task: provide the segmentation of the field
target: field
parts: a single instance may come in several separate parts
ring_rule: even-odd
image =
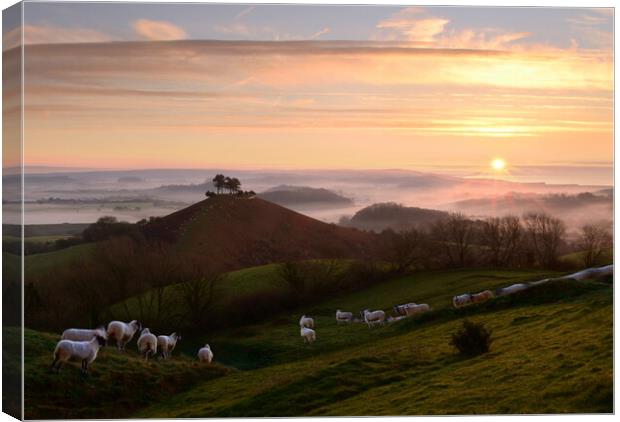
[[[59,376],[47,372],[56,335],[27,331],[26,348],[27,417],[175,417],[444,414],[612,412],[613,290],[609,280],[594,282],[555,281],[511,297],[498,299],[485,305],[457,311],[450,309],[450,298],[454,294],[544,278],[555,274],[530,271],[461,270],[428,272],[393,280],[354,293],[338,296],[306,308],[280,314],[264,322],[182,339],[172,361],[143,363],[135,357],[135,341],[129,345],[130,352],[123,356],[107,348],[93,365],[93,375],[82,380],[76,366],[65,368]],[[390,309],[393,304],[412,301],[429,303],[435,310],[426,316],[371,329],[363,324],[337,325],[334,316],[335,309],[358,311],[364,307]],[[469,359],[459,357],[447,343],[464,318],[485,323],[493,332],[494,341],[490,353]],[[302,343],[297,323],[302,312],[316,318],[317,341],[310,346]],[[207,341],[212,346],[217,364],[208,369],[195,363],[196,349]],[[122,404],[117,414],[109,413],[118,400]],[[269,266],[245,271],[269,272]]]

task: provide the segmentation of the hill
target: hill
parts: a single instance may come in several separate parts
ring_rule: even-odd
[[[47,371],[56,335],[26,330],[26,402],[28,418],[91,417],[173,417],[473,414],[574,413],[613,412],[613,289],[608,280],[585,282],[557,280],[510,297],[457,311],[450,308],[451,295],[539,279],[558,274],[532,271],[469,270],[422,272],[278,315],[265,322],[183,338],[172,360],[145,363],[135,356],[135,339],[123,355],[107,347],[92,366],[93,375],[80,379],[77,364],[66,368],[57,376]],[[337,325],[334,319],[334,309],[357,311],[365,307],[390,311],[392,304],[412,301],[429,303],[435,309],[428,315],[371,329],[363,324]],[[495,339],[489,353],[473,358],[461,358],[449,345],[450,336],[465,318],[488,325]],[[308,347],[299,338],[298,318],[304,312],[316,320],[317,342]],[[217,364],[209,369],[195,363],[195,353],[199,345],[210,342]]]
[[[179,249],[195,256],[199,256],[209,267],[227,271],[246,267],[290,260],[329,258],[355,258],[367,256],[373,252],[374,235],[351,228],[346,228],[324,223],[262,199],[254,197],[221,195],[202,201],[184,209],[149,223],[146,230],[172,239]]]
[[[329,207],[340,207],[353,205],[353,200],[326,189],[322,188],[315,188],[303,186],[298,186],[280,185],[258,194],[259,198],[284,206],[306,206]]]
[[[352,217],[342,219],[340,224],[346,226],[366,230],[372,230],[378,232],[390,228],[397,231],[422,226],[427,226],[447,216],[447,213],[443,211],[413,207],[408,207],[391,202],[386,203],[379,203],[371,205],[360,210]]]

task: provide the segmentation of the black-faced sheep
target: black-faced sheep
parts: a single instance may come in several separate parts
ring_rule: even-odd
[[[59,372],[64,363],[71,359],[76,360],[81,360],[82,363],[81,370],[82,375],[88,373],[88,365],[95,360],[100,347],[104,346],[106,341],[104,337],[100,336],[96,336],[89,341],[83,341],[61,340],[56,345],[53,355],[54,359],[51,367],[52,371]]]

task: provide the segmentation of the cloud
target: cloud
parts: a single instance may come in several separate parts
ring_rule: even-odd
[[[255,9],[255,6],[251,6],[245,9],[244,9],[235,16],[234,19],[237,20],[241,19],[241,18],[250,13]]]
[[[444,28],[450,21],[446,19],[432,17],[424,18],[425,10],[420,8],[415,7],[401,10],[388,19],[381,21],[377,24],[377,28],[381,30],[387,30],[393,34],[397,34],[402,36],[409,41],[427,43],[434,41],[434,37],[444,31]]]
[[[157,21],[145,19],[140,19],[133,22],[132,26],[136,34],[145,39],[153,41],[160,40],[179,40],[187,38],[187,33],[180,27],[165,21]]]
[[[116,40],[111,35],[95,30],[87,28],[73,27],[66,28],[48,25],[23,25],[24,44],[46,44],[104,42]],[[21,38],[22,34],[21,27],[17,27],[3,35],[3,51],[17,46],[21,44]]]
[[[318,38],[323,35],[328,33],[331,32],[331,29],[327,27],[320,30],[308,37],[308,39],[312,40]]]

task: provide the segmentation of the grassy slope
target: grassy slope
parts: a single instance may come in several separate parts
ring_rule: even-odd
[[[207,366],[199,364],[195,359],[183,356],[175,356],[172,360],[165,362],[144,362],[135,351],[135,341],[128,346],[128,352],[121,354],[114,348],[103,348],[97,359],[91,366],[91,374],[87,377],[82,377],[79,373],[79,362],[71,363],[63,368],[59,375],[49,372],[53,352],[58,335],[25,330],[25,393],[26,419],[75,418],[121,418],[129,416],[137,409],[189,388],[197,382],[222,376],[231,370],[219,365]]]
[[[57,266],[61,267],[74,260],[79,259],[89,253],[94,249],[95,245],[94,243],[86,243],[51,252],[29,255],[25,257],[25,264],[26,282],[32,281],[39,274],[41,274]]]
[[[209,339],[217,360],[235,363],[254,359],[259,369],[233,373],[223,378],[207,382],[139,412],[140,417],[288,416],[295,415],[355,415],[604,412],[612,412],[612,374],[613,334],[612,290],[609,284],[560,282],[546,295],[542,286],[528,294],[545,299],[537,301],[526,296],[520,302],[500,301],[503,306],[489,306],[460,313],[446,310],[436,312],[437,319],[428,321],[406,321],[371,330],[361,324],[337,327],[331,313],[335,307],[354,310],[366,304],[384,308],[406,300],[427,301],[438,308],[446,305],[447,295],[469,290],[474,291],[483,286],[506,285],[520,280],[542,278],[543,274],[511,273],[504,280],[491,279],[489,273],[472,271],[436,273],[399,280],[326,303],[309,311],[316,318],[318,341],[310,347],[302,343],[296,326],[298,315],[277,318],[265,324],[214,336]],[[483,321],[493,330],[495,339],[491,353],[472,359],[457,358],[448,343],[450,334],[456,330],[467,312],[474,321]]]

